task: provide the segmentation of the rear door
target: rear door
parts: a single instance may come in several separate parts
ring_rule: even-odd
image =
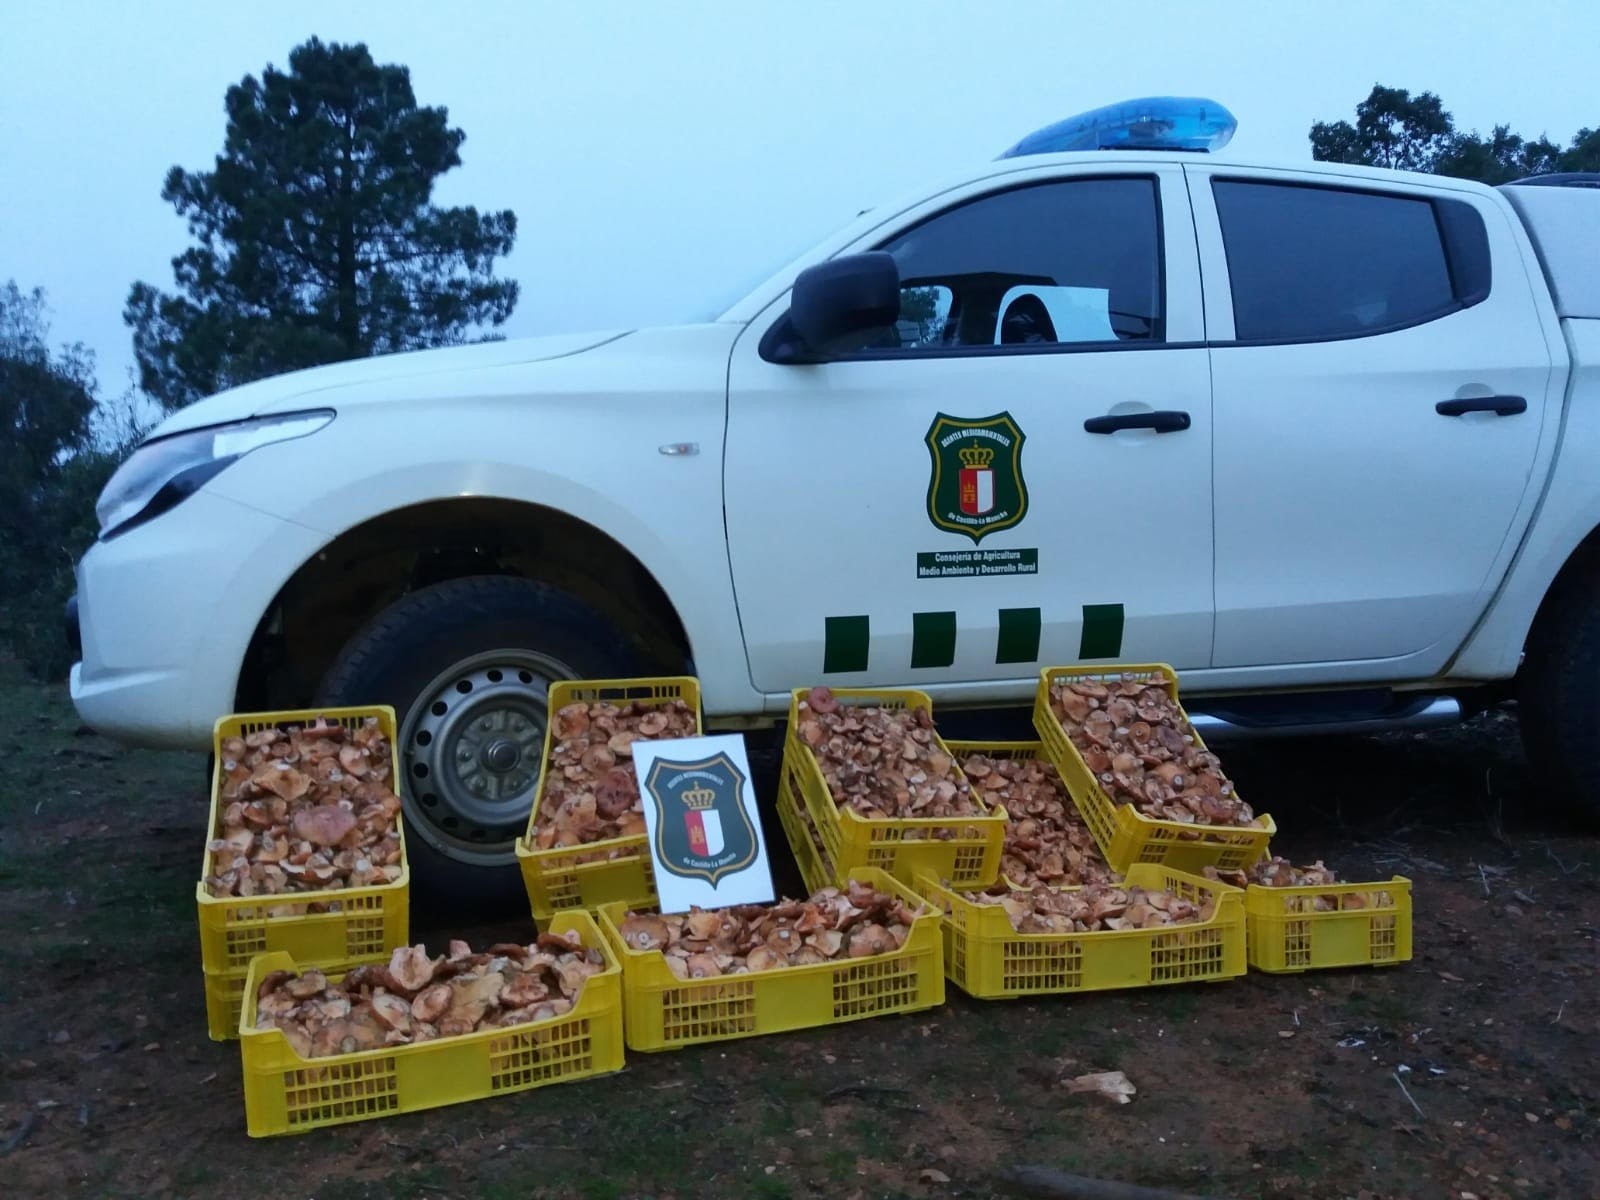
[[[1369,675],[1425,674],[1441,666],[1480,614],[1537,497],[1531,483],[1542,431],[1558,409],[1553,358],[1504,205],[1476,192],[1218,167],[1189,167],[1209,313],[1214,410],[1216,614],[1214,667],[1370,662]]]
[[[1019,183],[993,180],[939,198],[853,250],[885,249],[897,259],[902,282],[901,321],[826,363],[784,366],[761,358],[761,337],[787,310],[787,296],[775,303],[740,336],[730,364],[725,486],[729,551],[753,683],[768,693],[819,681],[960,689],[966,699],[1025,695],[1042,663],[1132,657],[1203,668],[1211,643],[1210,395],[1195,244],[1181,166],[1121,161],[1110,169]],[[1149,426],[1159,409],[1173,417],[1161,433]]]

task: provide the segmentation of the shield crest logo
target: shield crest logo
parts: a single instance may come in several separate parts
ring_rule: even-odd
[[[931,457],[931,475],[927,499],[928,517],[938,529],[969,536],[976,544],[987,534],[1016,526],[1026,516],[1028,497],[1021,464],[1021,450],[1026,437],[1008,411],[981,419],[965,419],[938,413],[925,438]]]
[[[750,865],[757,858],[757,836],[741,799],[746,777],[724,752],[709,758],[686,762],[658,758],[652,766],[644,787],[656,809],[656,859],[663,869],[681,877],[704,879],[714,888],[719,880]]]

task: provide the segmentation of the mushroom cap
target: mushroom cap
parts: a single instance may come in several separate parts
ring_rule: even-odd
[[[250,785],[261,791],[270,792],[286,800],[298,799],[308,791],[311,783],[310,778],[285,761],[279,760],[266,762],[254,768],[249,778]]]
[[[358,778],[366,775],[370,768],[370,760],[367,752],[362,746],[347,744],[338,749],[338,762],[343,771]]]
[[[423,990],[432,980],[436,970],[436,965],[426,952],[425,946],[418,944],[410,947],[398,947],[393,951],[388,967],[389,974],[400,989],[414,993]]]
[[[357,826],[356,818],[350,811],[338,805],[322,804],[309,808],[303,808],[294,813],[291,823],[294,835],[317,846],[331,847],[338,844]]]
[[[284,985],[289,994],[296,999],[304,1000],[319,995],[329,984],[323,972],[314,968],[306,971],[300,975],[287,981]]]
[[[508,1007],[519,1008],[534,1004],[549,997],[549,988],[535,971],[521,971],[511,976],[506,983],[500,997],[500,1002]]]
[[[419,1021],[429,1023],[437,1022],[451,1006],[452,994],[449,984],[436,984],[421,991],[411,1002],[411,1011],[414,1018]]]
[[[787,961],[785,957],[766,945],[760,945],[751,950],[746,959],[746,964],[751,972],[756,972],[773,969],[786,965]]]
[[[624,921],[620,930],[623,940],[631,949],[645,951],[661,949],[667,945],[669,934],[667,923],[661,917],[650,914],[631,913]]]
[[[720,932],[724,918],[717,912],[696,909],[689,913],[685,922],[690,936],[699,939],[709,939],[714,937]]]

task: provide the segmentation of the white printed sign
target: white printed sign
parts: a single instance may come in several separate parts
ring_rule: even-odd
[[[662,912],[685,912],[692,906],[711,908],[775,900],[743,736],[731,735],[634,742],[632,748]]]

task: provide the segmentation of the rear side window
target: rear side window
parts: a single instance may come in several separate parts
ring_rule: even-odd
[[[1305,341],[1366,336],[1425,322],[1479,301],[1488,294],[1488,248],[1481,218],[1474,207],[1464,202],[1310,186],[1215,180],[1213,187],[1228,262],[1237,340]]]

